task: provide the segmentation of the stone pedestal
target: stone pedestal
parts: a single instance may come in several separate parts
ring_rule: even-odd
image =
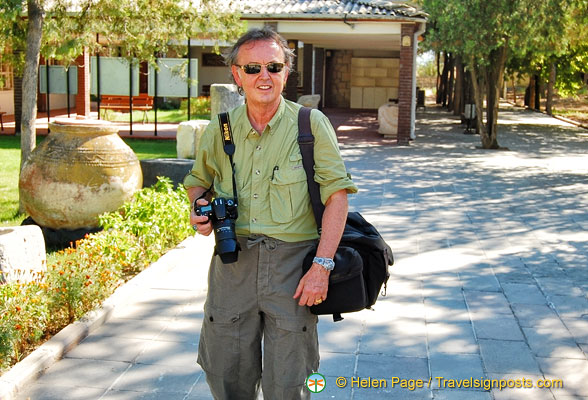
[[[316,94],[314,95],[303,95],[299,97],[297,103],[302,105],[306,107],[317,109],[320,101],[320,95]]]
[[[396,138],[398,131],[398,105],[393,103],[388,103],[383,105],[378,108],[378,121],[379,125],[378,132],[386,137],[391,137]]]
[[[194,159],[197,152],[199,141],[205,129],[208,125],[210,121],[208,120],[193,120],[189,121],[185,121],[179,124],[176,136],[177,146],[177,158]]]
[[[240,95],[237,90],[237,86],[233,84],[213,84],[210,89],[211,99],[211,118],[217,118],[216,115],[223,112],[226,112],[240,105],[244,104],[244,97]]]
[[[46,251],[44,238],[41,229],[37,226],[16,226],[14,227],[0,227],[0,270],[2,274],[0,276],[0,282],[14,282],[18,280],[21,282],[27,282],[35,279],[36,273],[46,270]]]
[[[189,173],[193,165],[193,160],[177,158],[164,158],[160,159],[149,159],[141,160],[141,165],[143,176],[143,183],[145,188],[156,183],[158,176],[164,176],[170,178],[175,186],[181,185],[185,176]]]

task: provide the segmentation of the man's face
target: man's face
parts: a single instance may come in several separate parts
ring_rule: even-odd
[[[237,66],[231,66],[233,76],[237,84],[243,88],[249,105],[260,106],[270,106],[279,101],[279,97],[282,92],[287,80],[288,74],[288,68],[285,66],[280,72],[272,73],[268,71],[267,66],[263,66],[258,74],[248,74],[242,69]],[[275,41],[262,40],[244,44],[240,47],[237,59],[239,65],[244,65],[252,63],[264,65],[275,62],[281,63],[285,63],[283,51]]]

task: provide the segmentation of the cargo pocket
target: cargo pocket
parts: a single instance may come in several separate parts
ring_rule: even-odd
[[[317,317],[312,314],[306,317],[290,318],[282,318],[276,319],[276,325],[277,329],[276,336],[277,346],[280,354],[274,361],[276,383],[281,386],[286,387],[298,386],[304,383],[308,375],[313,371],[317,371],[319,364],[318,337],[316,327],[317,321]]]
[[[306,176],[304,169],[300,168],[296,165],[291,165],[275,171],[273,175],[273,179],[270,182],[270,198],[271,214],[273,222],[282,223],[290,222],[294,218],[299,215],[302,207],[300,207],[302,200],[307,193]]]
[[[240,317],[238,313],[230,312],[212,307],[205,307],[205,314],[200,339],[198,353],[198,362],[205,371],[217,375],[235,374],[237,372],[239,360],[239,321]]]

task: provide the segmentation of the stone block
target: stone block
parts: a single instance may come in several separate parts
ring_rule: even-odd
[[[381,105],[378,109],[378,121],[379,125],[378,132],[385,135],[396,135],[398,127],[398,104],[388,103],[387,104]]]
[[[386,77],[387,78],[382,78],[377,80],[376,82],[376,86],[379,87],[387,87],[385,88],[392,87],[398,87],[399,83],[398,80],[399,79]]]
[[[387,95],[389,99],[398,99],[399,95],[398,91],[398,87],[389,87],[391,88],[387,88]]]
[[[382,78],[387,76],[387,70],[384,68],[370,68],[366,69],[366,77]]]
[[[244,97],[239,94],[236,85],[232,84],[212,84],[210,89],[211,99],[211,117],[215,118],[218,113],[226,112],[240,105],[244,104]]]
[[[176,138],[177,144],[176,142],[177,158],[194,159],[196,155],[200,138],[210,121],[208,120],[192,120],[190,121],[185,121],[180,123],[177,130]]]
[[[143,174],[143,184],[145,188],[156,183],[158,176],[163,176],[171,179],[175,186],[178,186],[183,183],[183,179],[190,171],[193,165],[193,161],[189,159],[184,159],[165,158],[161,159],[148,159],[140,161]]]
[[[394,68],[398,69],[399,65],[399,59],[395,58],[379,58],[381,59],[376,59],[376,66],[380,68]]]
[[[374,90],[374,103],[375,107],[373,108],[377,108],[381,106],[388,103],[387,92],[386,88],[380,88],[376,87]]]
[[[375,86],[376,82],[376,79],[372,78],[364,77],[360,77],[352,76],[351,83],[352,86],[367,87],[371,87]]]
[[[388,69],[388,71],[387,75],[389,78],[393,78],[397,80],[398,80],[400,75],[399,70],[400,69]]]
[[[311,95],[303,95],[299,97],[297,103],[303,105],[304,107],[308,107],[316,109],[318,107],[320,100],[320,95],[318,94],[315,94]]]
[[[371,109],[376,108],[375,99],[375,88],[373,87],[365,87],[363,90],[363,98],[362,102],[363,104],[362,108]]]
[[[374,59],[366,58],[355,57],[351,59],[351,66],[354,67],[369,67],[375,65]]]
[[[353,68],[351,72],[352,76],[363,77],[365,76],[365,68],[363,67],[356,67],[358,68]]]
[[[363,100],[363,88],[359,87],[351,87],[351,89],[350,108],[362,108]]]
[[[46,270],[46,253],[44,237],[42,231],[39,226],[31,225],[26,226],[0,227],[0,282],[20,280],[22,282],[27,282],[35,279],[35,274]]]
[[[540,375],[539,367],[532,354],[531,350],[524,341],[496,340],[479,340],[480,350],[485,367],[488,372],[503,373],[534,374]]]

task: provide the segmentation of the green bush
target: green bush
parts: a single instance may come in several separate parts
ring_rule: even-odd
[[[198,97],[190,99],[190,115],[210,115],[211,109],[211,104],[210,97],[204,96],[200,96]],[[182,100],[180,107],[180,110],[187,111],[187,100]]]
[[[71,247],[59,252],[49,263],[46,273],[36,273],[29,282],[19,281],[0,285],[0,369],[4,370],[20,360],[44,339],[100,305],[118,287],[187,237],[193,233],[188,221],[189,203],[185,192],[182,188],[174,189],[170,179],[161,178],[154,186],[137,191],[132,201],[125,203],[118,211],[101,215],[100,220],[103,231],[90,235],[78,241]]]

